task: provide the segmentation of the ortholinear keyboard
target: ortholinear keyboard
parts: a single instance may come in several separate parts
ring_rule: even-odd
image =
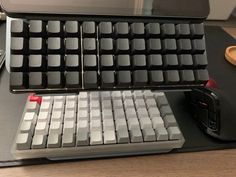
[[[205,42],[204,27],[202,23],[185,20],[180,21],[174,20],[166,22],[165,20],[141,19],[131,19],[123,20],[114,17],[108,19],[104,17],[103,20],[94,18],[93,20],[59,20],[44,20],[12,19],[10,30],[11,28],[10,83],[10,90],[14,92],[70,92],[98,90],[147,89],[190,89],[196,87],[201,87],[205,85],[209,77],[206,68],[208,63],[207,58]]]
[[[160,92],[152,92],[148,90],[142,91],[122,91],[82,92],[78,95],[56,96],[43,96],[29,95],[13,147],[12,152],[17,158],[38,158],[45,157],[50,159],[77,158],[88,158],[131,155],[136,155],[168,152],[174,149],[182,147],[185,141],[174,115],[164,93]]]

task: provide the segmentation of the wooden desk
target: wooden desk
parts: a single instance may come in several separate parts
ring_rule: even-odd
[[[90,177],[94,176],[99,177],[122,177],[129,176],[140,177],[144,176],[151,177],[232,177],[236,176],[236,150],[221,150],[217,151],[211,151],[191,153],[166,154],[147,156],[106,159],[90,160],[74,162],[45,165],[37,165],[33,166],[19,167],[0,169],[0,177],[32,177],[30,176],[39,177],[74,177],[78,176],[85,177]],[[226,31],[236,38],[236,28],[225,28]]]

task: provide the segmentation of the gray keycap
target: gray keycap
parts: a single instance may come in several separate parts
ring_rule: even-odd
[[[132,143],[139,142],[143,142],[142,133],[140,129],[134,128],[130,130],[130,138]]]
[[[32,142],[31,148],[34,149],[41,149],[45,148],[46,144],[46,135],[42,135],[36,134],[38,135],[34,135]]]
[[[30,26],[29,31],[31,36],[44,36],[46,31],[46,25],[43,21],[39,20],[30,20],[29,25]]]
[[[79,38],[78,34],[79,36],[79,25],[77,21],[66,21],[65,24],[65,31],[67,36],[78,36]]]
[[[75,135],[70,133],[65,133],[64,135],[63,133],[62,140],[62,147],[74,147],[75,145]]]
[[[129,137],[128,130],[126,129],[118,129],[117,132],[117,141],[119,144],[122,143],[128,143],[129,141]]]
[[[159,127],[159,128],[155,130],[157,139],[157,141],[168,140],[168,133],[166,129],[164,128],[166,127]]]
[[[102,111],[102,117],[103,121],[106,119],[113,119],[113,115],[111,109],[106,109]]]
[[[27,27],[25,22],[22,20],[12,20],[11,23],[11,32],[13,36],[23,36],[24,34],[24,32],[26,32]]]
[[[49,134],[47,143],[47,147],[50,148],[57,148],[61,146],[61,135],[57,134],[52,134],[54,133],[50,134]]]
[[[116,139],[115,132],[114,130],[108,130],[104,131],[104,144],[115,144],[116,143]]]
[[[90,145],[98,145],[103,144],[102,132],[100,131],[91,131],[90,134]]]
[[[61,33],[62,25],[60,21],[48,21],[47,30],[49,35],[55,36],[53,35],[59,35]]]
[[[142,130],[143,134],[144,141],[155,141],[156,139],[155,133],[153,129],[151,128],[145,128]]]
[[[74,121],[65,121],[64,123],[63,130],[63,134],[74,134],[76,129],[76,127],[74,126],[76,126]]]
[[[173,114],[173,113],[169,105],[165,105],[167,106],[162,106],[160,109],[161,117],[165,117],[163,116],[168,115]]]
[[[55,122],[51,122],[49,130],[49,134],[61,134],[62,132],[62,124],[60,122],[56,121]]]
[[[170,140],[181,139],[182,136],[180,131],[178,127],[170,127],[167,129],[169,136],[169,138]]]
[[[125,119],[119,119],[115,121],[116,130],[118,131],[121,130],[126,130],[127,128],[127,123]]]
[[[157,94],[156,99],[156,101],[159,108],[162,106],[168,105],[168,101],[165,95],[162,95],[158,96]]]
[[[142,118],[140,119],[139,120],[141,129],[152,129],[153,127],[152,128],[152,123],[150,119],[151,118]]]
[[[83,41],[83,48],[84,52],[89,53],[97,52],[96,51],[96,42],[95,38],[84,38]]]
[[[37,102],[28,102],[26,106],[27,113],[28,112],[36,112],[34,113],[38,114],[39,108],[39,106]]]
[[[177,123],[175,118],[174,115],[167,115],[163,117],[164,123],[166,128],[174,126],[177,126]]]
[[[19,150],[23,150],[30,149],[31,141],[32,141],[31,136],[27,133],[21,133],[19,134],[18,135],[16,141],[16,148]]]
[[[83,36],[88,37],[90,36],[91,37],[95,36],[96,32],[95,22],[89,21],[87,22],[83,22],[82,24],[82,28]]]
[[[106,119],[104,120],[103,121],[103,130],[106,131],[114,131],[115,130],[114,125],[114,121],[111,119]]]
[[[77,132],[77,146],[84,146],[89,145],[89,140],[88,131],[85,129],[79,129]]]
[[[24,121],[21,123],[20,132],[23,133],[29,133],[29,135],[33,135],[34,130],[34,126],[32,122],[30,121]]]
[[[150,120],[152,120],[152,124],[154,129],[158,129],[160,127],[164,127],[164,123],[163,119],[159,116],[158,117],[154,117]]]
[[[140,127],[139,122],[137,118],[131,118],[133,119],[128,119],[128,126],[129,130],[134,129],[140,129]]]

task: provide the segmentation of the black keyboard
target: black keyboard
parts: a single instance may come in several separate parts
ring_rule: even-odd
[[[205,44],[204,27],[202,23],[190,22],[183,22],[170,21],[166,22],[155,20],[126,21],[89,21],[23,20],[18,19],[11,22],[11,31],[10,90],[14,92],[75,92],[85,90],[150,89],[189,89],[197,87],[203,87],[209,79],[208,72],[206,68],[208,63]]]

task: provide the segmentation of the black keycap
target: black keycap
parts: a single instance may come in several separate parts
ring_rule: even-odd
[[[114,71],[102,71],[101,74],[101,87],[104,88],[112,88],[115,84],[115,82]]]
[[[181,81],[180,80],[179,72],[176,70],[169,70],[164,72],[164,76],[166,84],[176,84]]]
[[[86,89],[97,88],[98,86],[98,79],[97,72],[95,71],[85,71],[83,76],[84,88]]]
[[[147,49],[149,53],[155,53],[153,54],[157,53],[160,53],[161,49],[162,51],[161,40],[159,39],[154,39],[152,38],[148,40],[147,43]]]
[[[153,71],[149,71],[149,75],[150,85],[157,86],[164,82],[164,79],[163,72],[159,70],[155,70]]]
[[[209,79],[209,75],[207,70],[195,70],[195,74],[194,72],[195,76],[195,78],[198,83],[202,84],[206,84],[207,83]]]
[[[12,20],[11,23],[11,36],[16,37],[27,37],[28,31],[28,24],[22,20]]]
[[[131,66],[130,57],[129,55],[118,55],[116,58],[116,68],[119,70],[125,70],[130,69]]]
[[[182,54],[184,55],[179,55],[179,65],[182,67],[180,68],[188,69],[193,68],[193,60],[192,55],[188,54]]]
[[[39,55],[29,55],[29,71],[41,71],[41,72],[46,70],[46,60],[45,56]]]
[[[68,37],[80,37],[80,32],[79,25],[77,21],[66,21],[65,24],[65,35]]]
[[[11,54],[28,54],[28,42],[25,38],[17,37],[12,37],[11,40]]]
[[[182,38],[189,37],[190,37],[190,28],[189,24],[177,24],[176,27],[176,32],[178,37],[184,37]]]
[[[80,73],[78,72],[67,72],[65,76],[65,86],[68,88],[81,88],[81,82]]]
[[[150,23],[146,25],[146,36],[149,37],[160,37],[161,34],[160,25],[159,23]]]
[[[81,70],[80,59],[79,55],[67,55],[65,58],[65,69],[68,71],[79,71]]]
[[[133,38],[141,38],[145,37],[145,33],[144,24],[142,23],[133,23],[130,25],[130,29],[131,35]]]
[[[100,69],[103,70],[111,70],[115,69],[113,55],[101,55],[100,58]]]
[[[149,55],[148,58],[148,67],[151,69],[162,69],[163,66],[162,55]]]
[[[48,21],[47,28],[48,36],[51,37],[63,37],[63,25],[61,21]]]
[[[194,39],[196,40],[192,40],[192,49],[194,53],[200,53],[200,54],[205,52],[206,47],[205,44],[205,40],[203,39]]]
[[[113,39],[111,38],[104,38],[100,39],[100,45],[99,43],[100,47],[100,54],[112,54],[113,52]]]
[[[29,53],[32,54],[46,54],[46,41],[42,38],[30,38],[29,41]]]
[[[10,66],[11,72],[24,72],[28,70],[28,62],[26,57],[22,55],[11,55],[10,62]]]
[[[145,40],[143,39],[133,39],[132,42],[132,46],[131,44],[132,48],[133,49],[131,49],[133,54],[141,54],[145,53],[146,49],[145,44]]]
[[[130,71],[118,71],[117,74],[117,86],[120,87],[125,87],[130,86],[132,81],[131,79],[131,75]]]
[[[171,53],[176,51],[177,49],[176,40],[174,39],[164,39],[163,42],[162,46],[163,44],[163,50],[168,53]]]
[[[117,38],[122,37],[129,37],[129,26],[127,22],[120,22],[116,23],[114,27],[115,33],[115,35]]]
[[[164,55],[163,61],[164,65],[165,68],[168,69],[178,69],[178,59],[177,55],[173,54],[167,54],[169,55]]]
[[[129,41],[128,39],[117,39],[116,42],[116,53],[119,54],[129,54],[130,50]]]
[[[96,54],[97,50],[96,43],[96,39],[94,38],[84,38],[83,41],[83,53],[86,54]]]
[[[168,24],[162,24],[161,26],[162,36],[165,37],[174,37],[176,33],[175,30],[175,25],[170,23]]]
[[[41,72],[30,72],[29,75],[29,88],[34,89],[41,89],[45,88],[46,84],[46,75]]]
[[[146,61],[146,56],[144,55],[134,55],[132,59],[132,63],[133,69],[146,69],[147,64]]]
[[[64,60],[62,56],[60,55],[48,55],[47,60],[47,65],[48,65],[47,67],[48,71],[63,71],[64,67]]]
[[[59,72],[48,72],[47,75],[47,82],[48,88],[62,88],[64,86],[64,82],[63,73]]]
[[[97,56],[95,55],[84,55],[83,63],[84,67],[84,70],[96,70],[98,69]]]
[[[208,63],[206,55],[206,53],[202,54],[197,54],[193,56],[193,58],[194,66],[199,69],[203,69],[207,67]]]
[[[30,20],[29,24],[29,28],[30,36],[33,37],[45,37],[46,35],[46,23],[44,21],[38,20]]]
[[[79,39],[77,38],[66,38],[65,41],[65,52],[68,54],[80,54]]]
[[[189,39],[179,39],[177,42],[178,48],[178,52],[181,53],[191,53],[192,48],[191,44],[191,40]]]
[[[49,38],[48,39],[48,54],[63,54],[64,52],[64,43],[61,38],[51,37]]]
[[[112,23],[110,22],[100,22],[98,26],[99,36],[102,37],[112,37],[112,31],[113,33],[112,28]]]
[[[11,72],[10,75],[10,90],[20,89],[24,89],[28,88],[28,75],[25,74],[20,72],[14,73],[16,72]]]
[[[199,24],[192,24],[190,25],[191,33],[192,37],[197,38],[202,38],[204,35],[204,27],[203,23]]]
[[[195,80],[194,74],[193,70],[181,70],[180,73],[181,82],[185,84],[188,83],[193,83]]]
[[[83,37],[96,37],[96,27],[95,22],[91,21],[86,21],[88,22],[83,22],[82,25],[82,29]]]
[[[148,75],[147,70],[137,70],[133,72],[133,82],[134,86],[146,86],[148,82]]]

